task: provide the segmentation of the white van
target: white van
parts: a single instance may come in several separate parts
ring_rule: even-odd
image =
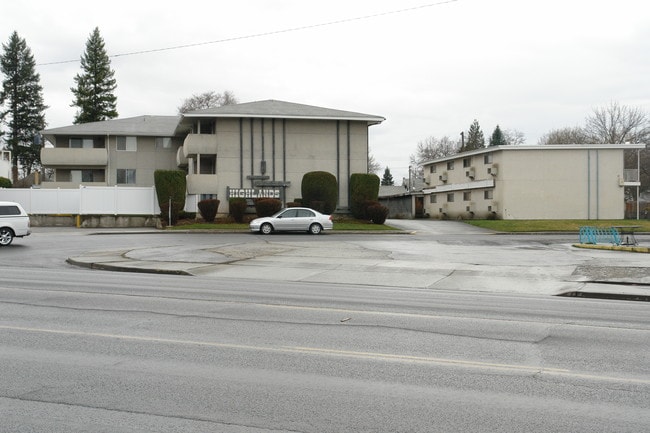
[[[11,244],[14,237],[22,237],[31,235],[30,220],[28,215],[19,203],[0,201],[0,246],[6,246]]]

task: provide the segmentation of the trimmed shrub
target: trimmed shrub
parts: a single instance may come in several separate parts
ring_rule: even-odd
[[[215,219],[218,209],[220,201],[216,199],[206,199],[198,202],[198,208],[201,215],[204,221],[209,223],[213,223]]]
[[[162,219],[168,224],[174,224],[177,222],[179,213],[185,208],[186,184],[186,175],[184,171],[180,170],[154,170],[154,179],[157,197],[161,212]],[[171,197],[171,208],[172,214],[171,221],[169,221],[169,201]]]
[[[261,199],[255,199],[255,207],[258,217],[263,217],[270,216],[274,214],[282,209],[282,204],[281,200],[272,198],[265,198]]]
[[[362,206],[361,218],[359,219],[368,220],[368,221],[372,220],[371,216],[369,212],[369,208],[376,206],[380,206],[381,205],[379,201],[373,200],[365,200]]]
[[[301,201],[303,206],[311,208],[325,214],[330,214],[335,211],[338,199],[338,183],[335,176],[329,172],[321,171],[312,171],[304,174],[301,184],[301,192],[302,196]]]
[[[237,223],[241,223],[244,221],[244,217],[246,210],[248,206],[246,198],[242,198],[236,197],[238,198],[229,198],[229,213]]]
[[[380,179],[376,174],[354,173],[350,177],[350,210],[353,216],[358,219],[367,219],[365,215],[365,203],[368,201],[377,201],[378,197],[380,183]]]
[[[12,187],[12,183],[10,179],[4,177],[0,177],[0,188],[10,188]]]
[[[375,204],[377,205],[372,205],[368,207],[366,211],[368,215],[369,220],[370,220],[375,224],[380,224],[380,225],[384,224],[387,218],[389,213],[389,209],[387,207],[380,204]]]
[[[293,201],[295,202],[288,202],[286,205],[287,208],[297,207],[301,207],[303,205],[299,202]]]

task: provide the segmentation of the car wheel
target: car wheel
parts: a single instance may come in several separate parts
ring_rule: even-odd
[[[0,229],[0,246],[7,246],[11,244],[14,237],[13,231],[10,229],[5,227],[5,228]]]
[[[266,235],[272,233],[273,229],[272,225],[269,223],[265,223],[261,225],[260,230],[261,233]]]
[[[314,223],[310,225],[309,230],[310,233],[316,235],[320,233],[321,233],[322,229],[321,225],[316,223]]]

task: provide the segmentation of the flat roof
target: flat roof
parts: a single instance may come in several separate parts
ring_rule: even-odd
[[[460,153],[423,162],[422,165],[426,165],[453,160],[469,156],[478,155],[500,151],[510,151],[559,150],[587,150],[612,149],[623,150],[646,149],[646,144],[572,144],[526,145],[508,145],[487,147],[475,150]]]

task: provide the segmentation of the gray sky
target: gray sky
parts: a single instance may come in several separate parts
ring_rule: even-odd
[[[80,71],[78,60],[93,29],[98,26],[110,56],[116,79],[119,117],[176,114],[178,106],[190,95],[207,91],[232,90],[241,102],[275,99],[384,116],[386,121],[370,128],[370,151],[382,167],[389,166],[395,180],[408,176],[409,155],[415,153],[417,143],[429,136],[457,138],[477,118],[487,139],[498,123],[502,129],[517,129],[525,134],[528,144],[536,144],[540,136],[554,128],[581,125],[593,109],[614,101],[650,112],[650,3],[646,0],[461,0],[453,1],[417,0],[255,0],[219,1],[115,0],[110,2],[59,0],[4,0],[0,17],[0,41],[5,45],[14,29],[25,39],[36,60],[47,106],[46,119],[50,128],[72,124],[73,117],[72,96],[73,77]],[[129,55],[120,55],[186,45],[190,47]]]

